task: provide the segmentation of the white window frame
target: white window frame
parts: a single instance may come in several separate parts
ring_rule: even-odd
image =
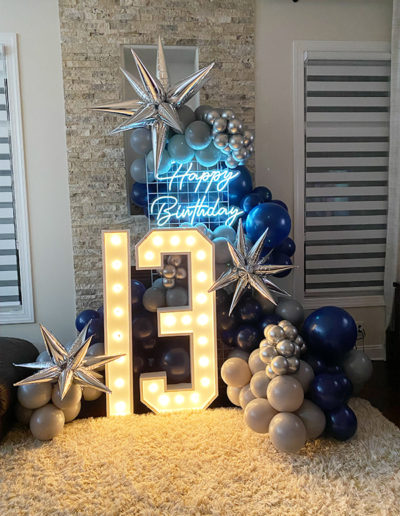
[[[293,41],[293,145],[294,197],[294,227],[293,232],[296,245],[296,252],[294,256],[294,264],[298,267],[294,279],[294,295],[303,305],[307,309],[314,309],[324,305],[334,305],[342,307],[361,307],[384,306],[384,295],[346,296],[304,297],[304,236],[305,232],[304,215],[305,150],[304,145],[305,124],[304,117],[304,59],[307,51],[328,51],[369,52],[377,52],[379,57],[384,53],[390,53],[391,45],[387,42],[358,42],[352,41],[348,42],[338,41]]]
[[[23,137],[18,59],[18,52],[17,35],[13,33],[0,33],[0,45],[3,45],[5,53],[7,72],[8,96],[10,114],[13,180],[15,211],[15,220],[17,232],[17,243],[19,259],[20,286],[21,290],[22,306],[10,307],[0,310],[0,324],[34,323],[34,314],[30,249],[25,170]]]

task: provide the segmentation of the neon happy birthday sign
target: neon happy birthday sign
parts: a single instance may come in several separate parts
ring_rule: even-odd
[[[181,163],[172,173],[166,174],[159,173],[157,177],[158,183],[149,183],[149,198],[148,207],[149,215],[155,217],[157,226],[162,227],[167,227],[173,223],[180,224],[184,222],[194,225],[199,222],[214,222],[231,225],[242,212],[241,208],[229,204],[229,184],[240,175],[238,171],[225,168],[209,170],[207,169],[193,170],[194,161],[185,170]]]

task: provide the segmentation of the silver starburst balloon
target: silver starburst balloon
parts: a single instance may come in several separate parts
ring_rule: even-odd
[[[159,37],[157,53],[156,77],[152,76],[134,50],[131,50],[140,78],[140,82],[124,69],[120,69],[139,98],[138,100],[115,102],[94,107],[95,110],[123,115],[129,118],[112,131],[112,134],[140,127],[150,127],[152,132],[154,167],[155,173],[157,174],[166,140],[168,126],[178,132],[183,133],[183,127],[178,114],[177,109],[190,100],[201,88],[207,79],[208,74],[214,65],[213,63],[189,76],[171,87],[169,83],[169,76],[163,46]]]
[[[229,315],[231,314],[242,295],[248,287],[252,287],[273,303],[276,303],[270,291],[286,295],[290,295],[268,279],[268,275],[273,275],[286,270],[294,268],[296,266],[276,265],[264,265],[269,255],[269,254],[260,260],[260,256],[268,230],[264,232],[250,250],[247,247],[241,219],[239,222],[237,236],[237,249],[228,241],[229,250],[234,264],[218,278],[210,288],[209,292],[223,288],[236,281],[236,288],[232,300],[230,308]]]
[[[117,359],[125,355],[116,355],[86,356],[92,337],[86,338],[88,325],[83,329],[68,350],[44,327],[40,325],[41,330],[46,349],[53,361],[49,362],[38,362],[19,364],[13,364],[16,366],[34,369],[40,369],[40,371],[14,384],[16,386],[39,383],[58,381],[59,390],[61,399],[63,399],[74,382],[86,387],[90,387],[108,393],[112,391],[99,380],[100,375],[94,371],[107,363]]]

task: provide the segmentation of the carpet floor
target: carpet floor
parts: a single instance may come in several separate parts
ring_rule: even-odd
[[[147,415],[79,420],[66,426],[63,433],[51,442],[43,443],[33,439],[26,429],[15,428],[0,446],[0,512],[1,516],[16,515],[195,515],[391,515],[400,515],[400,431],[365,400],[355,399],[350,402],[358,417],[359,427],[356,436],[346,444],[324,438],[311,442],[297,455],[284,455],[274,449],[267,436],[254,433],[244,426],[241,411],[234,409],[217,409],[200,412],[157,416]]]

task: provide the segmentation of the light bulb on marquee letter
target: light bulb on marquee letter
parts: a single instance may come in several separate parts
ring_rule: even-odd
[[[105,353],[110,355],[115,354],[125,354],[119,359],[106,365],[106,384],[113,392],[107,396],[107,414],[111,416],[116,415],[124,415],[133,413],[133,391],[131,339],[131,307],[130,276],[130,246],[129,231],[103,231],[103,262],[104,296],[105,346]]]
[[[154,229],[143,238],[136,246],[136,269],[160,269],[162,265],[163,255],[184,254],[188,256],[188,281],[189,307],[171,307],[158,309],[158,336],[175,336],[188,335],[190,339],[191,383],[175,385],[168,388],[166,372],[140,374],[140,393],[141,401],[155,412],[166,412],[187,409],[202,409],[208,407],[218,394],[217,348],[216,329],[216,309],[215,292],[208,292],[214,277],[214,245],[205,235],[195,228],[180,229]]]

